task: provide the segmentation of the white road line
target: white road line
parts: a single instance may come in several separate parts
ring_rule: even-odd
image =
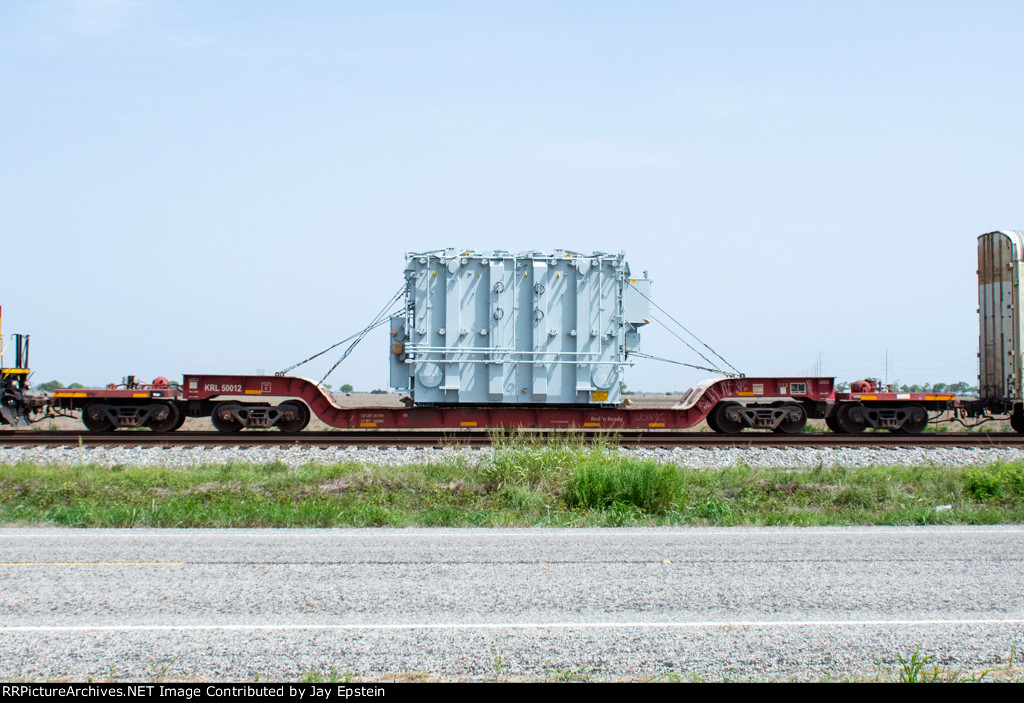
[[[90,625],[68,626],[18,626],[0,627],[0,634],[31,633],[128,632],[274,631],[378,631],[423,630],[453,631],[466,630],[539,630],[608,629],[722,629],[753,628],[832,627],[949,626],[1006,625],[1024,625],[1024,618],[1016,619],[943,619],[921,620],[759,621],[624,622],[582,622],[522,623],[435,623],[251,625],[242,624],[202,625]]]

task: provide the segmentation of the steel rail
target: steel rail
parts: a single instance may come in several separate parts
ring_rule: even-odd
[[[145,446],[168,447],[213,446],[320,446],[440,447],[451,446],[486,446],[507,441],[516,444],[536,442],[565,441],[603,442],[619,446],[663,448],[714,448],[776,447],[781,448],[836,447],[911,448],[947,447],[1024,448],[1024,435],[1013,433],[928,433],[909,435],[871,432],[855,435],[842,435],[830,433],[805,433],[790,435],[767,432],[749,431],[731,435],[702,432],[659,431],[521,430],[509,434],[477,429],[455,430],[351,430],[306,432],[287,434],[274,430],[231,433],[209,432],[187,432],[157,433],[146,430],[97,433],[74,431],[0,431],[0,447],[67,446]]]

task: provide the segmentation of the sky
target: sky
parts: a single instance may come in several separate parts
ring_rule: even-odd
[[[0,4],[0,220],[4,253],[0,284],[4,334],[31,333],[34,380],[107,384],[130,374],[178,378],[184,373],[274,373],[360,330],[403,283],[404,253],[438,248],[625,252],[634,272],[649,272],[654,300],[748,376],[820,373],[848,380],[872,376],[905,383],[977,381],[976,237],[996,229],[1024,229],[1020,166],[1024,159],[1023,3],[974,1],[578,2],[201,2],[186,0],[13,0]],[[388,332],[376,329],[326,382],[369,390],[388,386]],[[642,359],[625,374],[630,390],[682,391],[708,373]],[[660,326],[643,328],[643,352],[698,365],[704,362]],[[295,371],[318,379],[338,358],[334,352]]]

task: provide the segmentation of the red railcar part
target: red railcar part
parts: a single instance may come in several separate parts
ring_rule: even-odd
[[[54,405],[59,407],[63,405],[70,407],[78,407],[90,399],[128,401],[138,399],[149,399],[180,400],[183,396],[180,389],[171,387],[163,388],[152,387],[142,388],[118,388],[96,388],[62,389],[55,390],[52,395],[55,401]],[[61,403],[64,399],[79,401],[72,404]]]
[[[837,401],[852,401],[871,402],[869,401],[906,403],[913,402],[940,403],[944,404],[957,401],[957,394],[947,393],[932,393],[872,392],[868,393],[856,392],[838,392],[834,395]]]
[[[330,394],[308,379],[284,376],[184,375],[184,400],[205,405],[217,398],[229,397],[264,403],[270,398],[300,398],[319,419],[329,426],[348,429],[403,428],[491,428],[512,427],[622,429],[685,429],[699,424],[721,399],[734,398],[749,401],[763,399],[767,402],[784,398],[825,404],[835,399],[834,378],[804,377],[770,378],[732,378],[707,381],[691,389],[678,405],[664,409],[621,407],[616,408],[509,406],[502,405],[413,407],[409,408],[342,408],[336,404]]]

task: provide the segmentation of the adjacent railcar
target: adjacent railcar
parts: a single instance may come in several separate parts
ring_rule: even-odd
[[[1021,268],[1024,255],[1024,231],[996,231],[980,235],[978,245],[979,329],[979,392],[978,407],[973,409],[973,413],[1010,414],[1011,427],[1018,432],[1024,432],[1024,357],[1022,347],[1024,340],[1024,317],[1022,313]]]

